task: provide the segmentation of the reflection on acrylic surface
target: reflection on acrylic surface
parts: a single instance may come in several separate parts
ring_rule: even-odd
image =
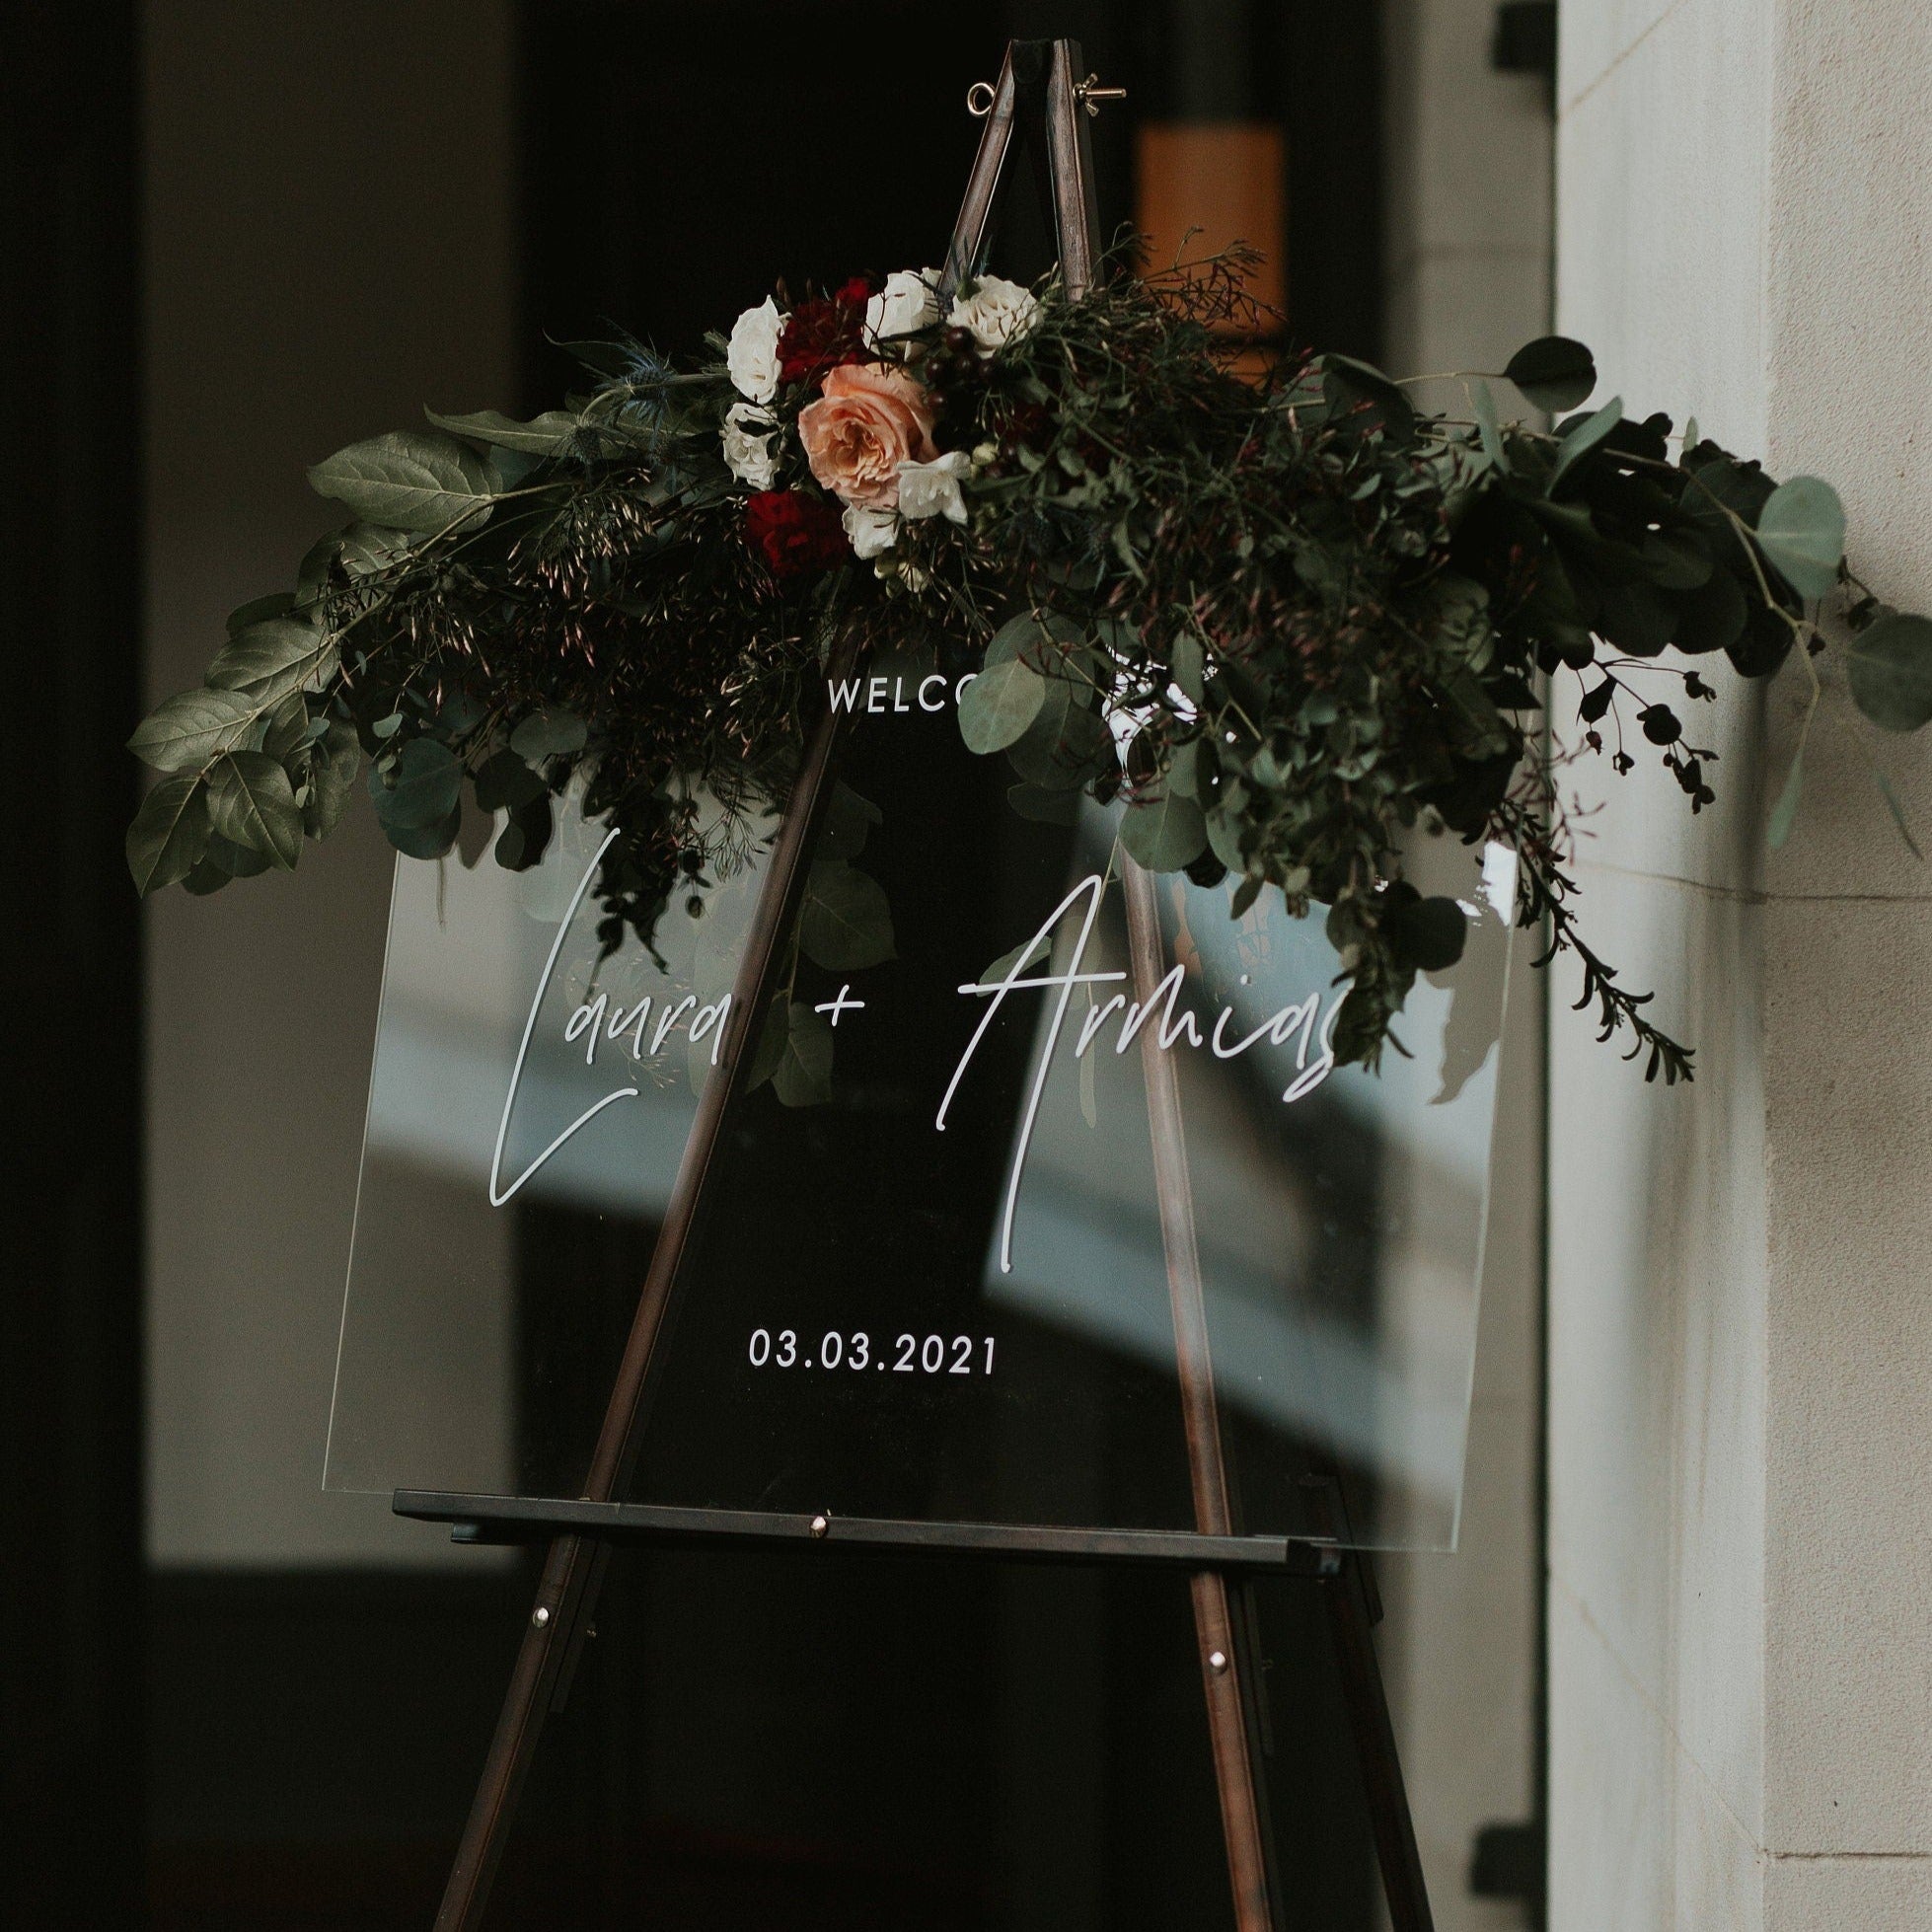
[[[1419,838],[1410,876],[1463,903],[1470,941],[1456,968],[1419,980],[1379,1075],[1332,1063],[1336,961],[1317,918],[1289,920],[1272,893],[1230,919],[1228,886],[1156,878],[1163,979],[1137,998],[1110,812],[1087,803],[1074,826],[1023,825],[993,791],[983,834],[923,818],[905,761],[859,756],[851,775],[885,809],[865,859],[893,905],[895,958],[842,975],[790,960],[791,994],[828,1017],[830,1098],[786,1108],[769,1082],[734,1103],[682,1282],[680,1314],[660,1346],[635,1495],[651,1500],[988,1520],[1186,1524],[1184,1450],[1173,1398],[1173,1334],[1143,1080],[1149,1041],[1175,1063],[1215,1372],[1242,1528],[1304,1530],[1310,1478],[1340,1475],[1358,1541],[1429,1547],[1453,1542],[1470,1380],[1514,875],[1510,855]],[[331,1485],[575,1493],[638,1283],[727,1020],[736,962],[762,879],[762,846],[657,928],[654,955],[633,937],[600,959],[593,878],[602,829],[570,817],[534,872],[400,860],[328,1466]],[[987,859],[932,878],[950,837]]]

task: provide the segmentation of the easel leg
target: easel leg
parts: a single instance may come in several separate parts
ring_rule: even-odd
[[[1367,1556],[1358,1551],[1345,1551],[1338,1576],[1322,1583],[1345,1700],[1367,1795],[1390,1920],[1396,1932],[1433,1932],[1433,1918],[1372,1627],[1379,1614]]]
[[[1273,1932],[1276,1922],[1272,1908],[1266,1829],[1254,1760],[1255,1741],[1240,1675],[1245,1645],[1238,1640],[1226,1578],[1218,1572],[1200,1572],[1190,1582],[1232,1898],[1236,1932]]]

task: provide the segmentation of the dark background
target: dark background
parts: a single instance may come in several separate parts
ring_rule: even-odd
[[[522,1578],[145,1570],[141,1533],[141,924],[119,852],[138,778],[120,747],[141,707],[139,16],[124,0],[82,8],[19,10],[0,31],[0,186],[10,260],[0,303],[5,639],[14,705],[53,755],[5,761],[13,893],[7,1068],[16,1116],[0,1316],[6,1574],[0,1593],[1,1895],[24,1923],[209,1928],[425,1926],[528,1601]],[[1176,1582],[950,1566],[675,1555],[621,1566],[594,1660],[549,1752],[498,1917],[503,1925],[1213,1925],[1226,1911],[1184,1592]],[[975,137],[957,103],[1012,34],[1070,34],[1133,101],[1095,125],[1104,220],[1131,211],[1133,114],[1202,107],[1165,100],[1176,16],[1149,5],[595,4],[531,0],[519,28],[525,405],[547,407],[562,379],[555,339],[620,323],[677,349],[758,297],[771,270],[826,276],[938,259]],[[1379,258],[1375,9],[1299,4],[1258,7],[1223,111],[1278,117],[1287,130],[1292,331],[1315,345],[1375,357]],[[1276,1722],[1275,1797],[1309,1923],[1371,1923],[1365,1844],[1318,1623],[1287,1589],[1265,1606]],[[911,92],[929,105],[929,140],[879,156],[871,107]],[[860,190],[830,203],[814,188],[832,156]]]

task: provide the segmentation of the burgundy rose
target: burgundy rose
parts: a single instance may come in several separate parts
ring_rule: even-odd
[[[751,495],[746,504],[746,538],[755,553],[762,557],[775,576],[781,579],[836,566],[852,555],[839,510],[828,500],[796,490],[770,490]]]
[[[780,380],[788,383],[817,379],[833,367],[866,359],[868,353],[861,335],[871,289],[866,277],[854,277],[830,296],[802,301],[786,318],[777,343]]]

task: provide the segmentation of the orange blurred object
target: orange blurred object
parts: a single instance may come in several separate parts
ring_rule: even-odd
[[[1150,266],[1165,268],[1179,257],[1197,261],[1238,241],[1260,250],[1264,259],[1249,279],[1248,292],[1259,304],[1285,310],[1286,185],[1282,129],[1274,123],[1144,123],[1137,135],[1138,227],[1148,241]]]

